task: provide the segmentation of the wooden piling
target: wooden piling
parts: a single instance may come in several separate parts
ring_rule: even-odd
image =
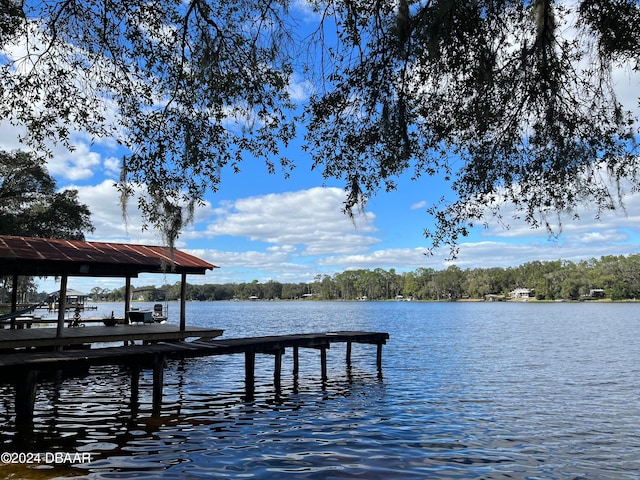
[[[299,348],[296,344],[293,347],[293,372],[292,372],[294,376],[297,376],[299,372]]]
[[[281,372],[282,360],[283,350],[279,349],[274,352],[274,389],[279,392],[281,389]]]
[[[130,366],[131,375],[130,408],[132,417],[137,416],[139,405],[139,381],[141,368],[138,364],[134,364]]]
[[[31,424],[33,421],[33,417],[37,387],[38,371],[33,369],[28,369],[20,379],[16,379],[14,384],[15,388],[15,402],[16,424]]]
[[[161,413],[161,409],[164,383],[164,369],[166,360],[165,356],[161,354],[157,354],[154,359],[153,372],[153,384],[152,407],[152,417],[159,417]]]
[[[30,332],[24,331],[6,331],[4,338],[0,330],[0,344],[8,353],[0,355],[0,375],[9,381],[15,380],[16,392],[16,416],[19,421],[32,421],[36,394],[37,371],[71,371],[75,369],[85,369],[90,365],[128,365],[131,369],[131,413],[134,418],[137,414],[139,405],[139,379],[141,369],[151,367],[153,371],[153,416],[160,416],[163,392],[165,362],[169,359],[179,359],[218,355],[245,354],[245,385],[246,399],[251,402],[255,397],[255,358],[257,353],[274,355],[274,386],[277,394],[281,388],[282,356],[288,347],[293,347],[293,392],[298,390],[299,348],[320,350],[321,374],[323,386],[327,380],[327,350],[332,343],[346,343],[346,361],[351,363],[352,343],[377,345],[376,362],[380,378],[382,374],[382,347],[390,336],[386,333],[353,331],[244,338],[208,340],[213,336],[220,335],[221,331],[193,328],[183,333],[170,331],[163,325],[148,326],[96,327],[77,329],[66,329],[62,338],[47,333],[45,329],[34,329]],[[45,347],[65,346],[88,343],[120,341],[124,338],[145,340],[143,345],[89,349],[66,349],[62,351],[44,351]],[[198,335],[203,337],[193,341],[175,341]]]
[[[323,344],[320,348],[321,358],[321,377],[322,381],[326,381],[327,379],[327,358],[326,354],[327,346]]]
[[[255,351],[245,351],[245,398],[248,402],[255,398]]]

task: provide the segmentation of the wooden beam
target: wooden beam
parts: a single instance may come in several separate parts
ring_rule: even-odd
[[[132,364],[130,368],[131,372],[131,381],[130,402],[130,406],[132,418],[134,418],[137,416],[139,405],[139,383],[140,373],[141,369],[139,364]]]
[[[73,371],[73,367],[85,367],[89,365],[129,365],[131,369],[131,391],[130,404],[132,419],[138,416],[139,377],[141,365],[151,365],[153,369],[153,402],[152,415],[157,418],[161,413],[165,363],[167,359],[180,359],[216,355],[245,354],[245,402],[255,400],[255,353],[274,354],[274,384],[277,396],[281,387],[281,359],[286,347],[293,347],[296,357],[299,347],[320,349],[322,373],[322,389],[326,389],[327,373],[327,351],[331,343],[354,343],[377,344],[378,379],[382,379],[381,358],[382,346],[389,337],[388,333],[355,331],[324,334],[303,334],[204,341],[156,343],[126,347],[107,347],[88,350],[67,350],[55,352],[33,351],[7,353],[0,356],[0,371],[4,379],[14,382],[17,417],[24,427],[28,429],[33,420],[38,370]],[[66,329],[65,334],[84,335],[91,330],[116,330],[121,327],[90,327],[92,328]],[[6,331],[7,335],[35,334],[40,330],[55,330],[51,329],[33,329],[33,332],[18,331],[12,332]],[[298,377],[296,373],[293,380],[293,392],[298,393]],[[134,329],[138,326],[125,326],[121,329]],[[294,370],[298,370],[297,361],[294,357]],[[197,331],[189,329],[188,333]]]
[[[327,346],[323,344],[320,348],[321,358],[321,378],[323,382],[327,380],[327,356],[326,352],[327,350]]]
[[[166,359],[163,354],[156,354],[154,359],[153,374],[153,384],[152,407],[152,417],[160,417],[161,411],[164,380],[164,370]]]
[[[18,275],[14,273],[12,280],[11,308],[11,313],[17,312],[17,301],[18,279]],[[10,324],[10,329],[16,329],[16,318],[12,316]]]
[[[180,331],[184,331],[186,327],[186,284],[187,286],[186,279],[186,273],[181,274],[181,280],[180,303]]]
[[[66,310],[67,284],[68,278],[69,277],[65,274],[61,276],[59,296],[58,303],[58,315],[57,330],[56,337],[61,338],[64,331],[64,325]]]
[[[124,316],[126,324],[130,324],[129,312],[131,308],[131,276],[127,276],[125,286],[125,303],[124,310],[125,308]]]
[[[28,369],[23,376],[15,382],[15,401],[16,423],[18,424],[27,425],[32,424],[35,402],[37,386],[38,370]]]
[[[274,353],[274,389],[279,393],[281,389],[281,374],[282,358],[283,350],[278,349]]]
[[[350,341],[348,341],[346,347],[346,362],[347,366],[350,366],[351,364],[351,358],[352,342]]]
[[[61,337],[56,336],[57,332],[56,328],[36,328],[12,331],[0,329],[0,350],[12,348],[32,348],[36,347],[45,348],[60,346],[140,340],[144,342],[173,341],[179,341],[191,337],[203,337],[214,338],[222,335],[223,330],[208,329],[201,327],[191,327],[183,332],[179,331],[176,325],[157,323],[140,325],[119,325],[114,327],[98,326],[83,328],[66,328]],[[4,355],[0,355],[0,360],[4,359]]]
[[[252,401],[255,397],[255,352],[251,351],[245,351],[245,401]]]
[[[299,371],[299,349],[298,345],[294,345],[293,348],[293,372],[292,372],[294,376],[297,376]]]

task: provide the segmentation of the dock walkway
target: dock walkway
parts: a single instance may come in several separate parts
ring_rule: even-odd
[[[139,340],[145,342],[172,341],[184,340],[188,338],[213,338],[222,335],[224,330],[198,327],[187,327],[182,332],[177,325],[165,324],[145,324],[139,325],[134,324],[130,325],[120,325],[109,327],[103,326],[69,327],[63,329],[59,337],[55,328],[35,328],[10,330],[6,329],[0,329],[0,351],[8,349],[23,348],[40,348],[69,346],[87,344],[132,341]]]
[[[134,364],[145,364],[160,354],[166,359],[178,359],[243,353],[248,354],[284,354],[285,348],[312,348],[322,350],[330,347],[332,343],[347,343],[348,351],[351,343],[373,344],[378,345],[379,351],[389,337],[387,333],[373,332],[344,331],[338,332],[318,333],[226,339],[200,339],[195,341],[170,343],[162,342],[145,345],[137,345],[80,350],[70,350],[46,352],[17,350],[9,354],[0,354],[0,373],[6,376],[16,369],[61,369],[67,366],[111,364],[127,365]],[[220,331],[206,329],[190,330],[186,332],[191,336],[200,336],[195,334],[212,334]],[[119,340],[123,337],[109,336],[110,341]],[[380,368],[381,355],[377,355],[377,361]],[[74,337],[85,340],[90,337]],[[99,341],[106,341],[104,336]],[[24,331],[13,331],[18,334]],[[154,337],[161,336],[155,333]],[[103,327],[112,330],[111,327]]]
[[[141,326],[94,327],[66,329],[64,333],[75,332],[65,338],[65,342],[83,343],[90,339],[99,338],[99,342],[106,342],[105,337],[94,336],[90,330],[110,331],[108,338],[112,342],[124,339],[116,331],[126,332],[130,328],[149,329],[144,338],[155,338],[154,342],[145,344],[77,350],[42,351],[19,349],[0,354],[0,374],[4,380],[12,381],[15,386],[16,417],[22,421],[32,419],[37,385],[38,372],[106,364],[130,366],[132,373],[132,392],[136,391],[140,368],[153,368],[153,411],[159,413],[162,400],[163,372],[167,360],[220,355],[245,354],[245,390],[247,399],[253,399],[255,390],[255,354],[269,354],[274,356],[274,388],[280,390],[282,356],[287,348],[293,348],[293,374],[298,375],[298,348],[312,348],[320,351],[322,379],[327,380],[326,352],[333,343],[346,343],[346,363],[351,364],[351,351],[353,343],[377,345],[376,364],[380,372],[382,364],[381,353],[389,333],[376,332],[346,331],[227,339],[213,339],[222,332],[218,330],[192,328],[184,332],[177,331],[169,325],[143,325]],[[186,342],[176,340],[176,333],[200,339]],[[11,335],[28,333],[47,329],[13,330]],[[167,334],[172,341],[161,341],[162,330],[168,330]],[[44,338],[43,343],[57,343],[60,338]],[[5,340],[23,346],[27,340]],[[150,328],[157,331],[151,337]],[[130,330],[129,335],[140,335]],[[0,349],[6,344],[0,341]]]

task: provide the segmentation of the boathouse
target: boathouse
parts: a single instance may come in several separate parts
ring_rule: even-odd
[[[189,273],[202,275],[218,266],[176,249],[159,246],[37,238],[0,235],[0,276],[7,276],[12,278],[11,312],[17,312],[17,286],[19,276],[55,276],[60,277],[58,328],[57,337],[61,336],[63,332],[66,304],[68,298],[67,283],[69,277],[124,277],[126,286],[124,316],[126,324],[129,320],[131,292],[131,279],[142,273],[172,273],[181,275],[181,288],[180,331],[184,333],[186,326],[185,308],[186,286],[186,277]],[[10,326],[15,329],[15,320]]]
[[[67,310],[74,310],[77,308],[81,310],[85,310],[85,302],[89,295],[85,293],[72,289],[67,289],[65,305]],[[60,290],[49,294],[47,299],[48,309],[51,311],[56,311],[59,306]]]

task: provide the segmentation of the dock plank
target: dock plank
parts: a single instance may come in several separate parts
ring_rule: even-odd
[[[62,336],[56,337],[56,328],[35,328],[20,330],[0,330],[0,350],[20,348],[38,348],[100,343],[122,342],[139,340],[144,341],[176,341],[199,337],[208,337],[213,338],[222,335],[224,330],[199,327],[187,327],[182,333],[177,325],[165,324],[146,324],[142,325],[118,325],[110,327],[102,326],[73,327],[63,329]]]
[[[151,362],[159,353],[169,359],[175,359],[243,353],[266,353],[283,352],[287,347],[308,348],[328,347],[333,343],[358,343],[384,345],[389,337],[388,333],[373,332],[346,331],[342,332],[316,333],[274,336],[220,339],[176,343],[162,342],[146,345],[137,345],[109,347],[87,350],[75,350],[44,352],[24,352],[0,355],[0,371],[9,372],[20,366],[20,370],[29,369],[61,369],[69,365],[113,364],[122,365]]]

